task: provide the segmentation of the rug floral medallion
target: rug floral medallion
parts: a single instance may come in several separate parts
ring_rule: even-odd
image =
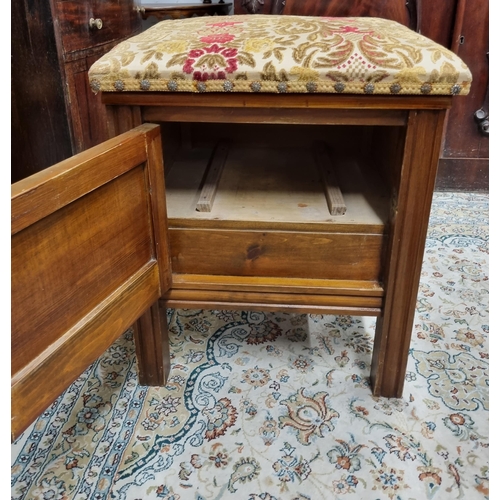
[[[172,369],[166,388],[146,388],[137,385],[132,332],[124,333],[12,446],[12,500],[127,499],[207,500],[226,499],[250,500],[385,499],[398,500],[489,499],[488,460],[488,389],[488,197],[482,194],[435,194],[419,291],[412,342],[403,399],[374,398],[370,392],[369,377],[375,318],[252,312],[189,310],[169,310]]]

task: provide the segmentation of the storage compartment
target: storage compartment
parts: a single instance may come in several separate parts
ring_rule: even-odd
[[[173,272],[182,274],[338,280],[380,281],[389,209],[389,190],[379,167],[370,162],[373,136],[371,127],[351,126],[303,126],[198,124],[184,124],[178,129],[180,142],[175,142],[173,130],[165,134],[168,171],[166,181],[169,234]]]

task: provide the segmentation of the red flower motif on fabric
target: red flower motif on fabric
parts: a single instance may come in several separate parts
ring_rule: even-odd
[[[206,43],[226,43],[230,42],[235,39],[234,35],[226,34],[215,34],[211,35],[200,37],[200,41]]]
[[[370,35],[374,35],[374,31],[369,29],[361,29],[357,26],[348,25],[344,25],[330,30],[330,33],[343,34],[353,33],[366,35],[366,34]],[[331,19],[335,19],[337,18],[333,18]]]
[[[238,62],[237,58],[238,50],[234,48],[226,48],[215,43],[208,47],[200,49],[194,49],[189,52],[183,67],[183,71],[188,74],[193,74],[193,79],[199,81],[206,81],[210,79],[227,79],[226,73],[234,73],[238,66]]]
[[[347,26],[343,26],[337,31],[344,33],[362,33],[358,30],[360,29],[356,26],[351,26],[345,25]]]

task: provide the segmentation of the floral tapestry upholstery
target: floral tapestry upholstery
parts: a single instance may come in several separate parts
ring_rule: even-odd
[[[469,70],[460,58],[442,46],[394,21],[377,18],[347,18],[258,15],[242,15],[221,18],[208,16],[160,22],[138,35],[120,43],[95,63],[89,70],[90,85],[94,92],[105,91],[228,92],[389,94],[434,95],[466,95],[469,91],[472,78]]]

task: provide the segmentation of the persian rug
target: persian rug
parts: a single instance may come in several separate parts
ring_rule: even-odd
[[[488,366],[488,196],[480,194],[435,193],[429,228],[403,399],[373,398],[368,384],[375,319],[361,317],[249,312],[193,310],[169,310],[172,370],[166,387],[148,388],[137,386],[132,332],[128,331],[108,350],[12,445],[11,498],[15,500],[125,499],[209,500],[224,499],[265,500],[374,499],[408,500],[437,499],[484,499],[489,497],[488,462],[489,441],[488,430],[489,389]]]

